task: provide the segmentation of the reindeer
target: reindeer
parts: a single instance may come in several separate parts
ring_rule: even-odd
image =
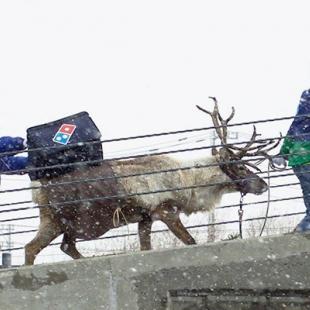
[[[82,258],[76,247],[76,239],[91,240],[97,238],[113,228],[132,223],[138,223],[138,232],[141,250],[151,250],[151,230],[153,222],[159,220],[166,224],[171,231],[186,245],[195,244],[195,240],[183,225],[180,219],[181,211],[187,215],[197,212],[209,211],[215,208],[220,202],[223,195],[227,193],[238,192],[245,194],[250,193],[258,195],[263,193],[269,188],[264,180],[246,166],[259,170],[256,166],[248,162],[241,161],[244,157],[261,155],[268,156],[268,152],[277,146],[279,142],[274,141],[260,142],[256,140],[258,136],[255,126],[251,140],[243,147],[227,144],[227,125],[236,112],[233,107],[231,114],[226,120],[221,117],[216,99],[212,98],[214,102],[214,111],[210,112],[198,106],[198,109],[210,115],[222,145],[220,149],[213,148],[212,155],[192,161],[182,161],[159,155],[127,160],[116,160],[103,163],[96,167],[85,166],[67,174],[51,179],[40,179],[40,188],[33,190],[33,200],[39,205],[40,215],[40,225],[36,236],[25,248],[25,265],[32,265],[38,253],[57,237],[63,234],[61,250],[74,259]],[[184,169],[184,167],[196,167],[193,169]],[[80,180],[96,180],[91,182]]]

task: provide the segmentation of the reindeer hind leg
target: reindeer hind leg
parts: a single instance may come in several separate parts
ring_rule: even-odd
[[[62,234],[62,231],[60,227],[51,222],[49,222],[44,225],[40,225],[40,227],[34,239],[25,246],[25,265],[33,265],[36,257],[43,249],[49,245],[51,241],[52,241],[60,235]]]
[[[62,251],[74,259],[79,259],[84,257],[79,253],[79,252],[76,247],[76,243],[75,238],[70,237],[68,233],[64,233],[63,242],[62,240],[61,249]]]

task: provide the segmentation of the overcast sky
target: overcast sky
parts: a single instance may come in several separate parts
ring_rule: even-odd
[[[212,110],[208,96],[217,96],[224,115],[229,112],[232,105],[236,108],[235,122],[294,115],[301,92],[310,87],[310,43],[309,39],[310,21],[309,14],[310,0],[249,0],[185,1],[181,0],[105,1],[56,0],[50,1],[8,1],[0,0],[0,86],[1,118],[0,135],[20,135],[25,137],[27,128],[83,111],[88,111],[106,139],[156,132],[210,126],[211,122],[208,116],[195,109],[196,103]],[[258,125],[259,131],[268,136],[286,132],[289,122]],[[239,128],[243,133],[251,129],[247,128]]]
[[[185,1],[180,0],[136,1],[41,1],[0,1],[0,85],[1,119],[0,134],[20,135],[25,136],[26,128],[85,110],[89,112],[106,138],[210,125],[210,120],[195,108],[195,104],[210,104],[208,96],[218,97],[224,113],[233,105],[237,108],[236,121],[242,121],[281,116],[294,114],[301,92],[310,86],[309,0],[285,0]]]

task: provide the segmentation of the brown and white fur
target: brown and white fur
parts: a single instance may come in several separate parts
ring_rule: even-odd
[[[210,112],[198,107],[202,111],[210,115],[222,145],[219,150],[213,149],[211,156],[190,162],[184,162],[165,156],[151,156],[123,161],[111,161],[108,166],[105,162],[96,167],[85,166],[74,171],[50,180],[44,179],[39,180],[43,187],[34,192],[34,201],[40,206],[40,227],[36,236],[25,248],[25,264],[32,264],[40,251],[59,235],[64,234],[61,249],[75,259],[82,257],[75,247],[76,238],[89,240],[97,238],[109,230],[128,223],[138,223],[138,230],[141,250],[151,249],[151,231],[152,223],[157,220],[164,222],[173,233],[186,244],[192,244],[196,242],[180,221],[180,212],[187,214],[212,210],[219,204],[224,194],[238,191],[244,194],[249,193],[260,194],[266,191],[268,186],[260,177],[246,167],[257,169],[253,164],[241,161],[243,157],[260,155],[268,157],[268,152],[279,144],[280,140],[274,145],[274,141],[256,142],[257,135],[255,126],[251,140],[243,146],[234,146],[227,143],[227,124],[234,117],[235,109],[227,119],[223,119],[219,112],[216,99],[212,98],[214,102],[214,111]],[[82,180],[102,178],[107,175],[128,176],[123,178],[87,182]],[[196,166],[198,168],[180,170],[181,167]],[[157,171],[176,169],[172,172],[157,173]],[[113,199],[101,199],[105,197],[117,196]],[[200,169],[199,166],[215,165]],[[71,181],[81,181],[72,185]],[[207,184],[215,186],[199,187]],[[141,193],[145,195],[134,195]]]
[[[151,157],[122,161],[111,161],[111,168],[116,176],[130,175],[193,166],[197,168],[129,177],[119,178],[118,183],[125,193],[131,196],[118,202],[122,212],[116,227],[130,223],[138,223],[141,250],[147,250],[151,248],[150,236],[152,223],[157,220],[164,222],[175,235],[186,244],[195,244],[195,241],[180,221],[179,215],[182,212],[188,215],[197,212],[209,211],[215,208],[220,202],[224,194],[237,191],[236,185],[223,171],[216,163],[220,160],[217,156],[211,156],[199,160],[182,162],[166,156],[151,156]],[[50,180],[39,180],[44,187],[33,191],[34,200],[39,206],[50,205],[49,207],[40,207],[40,226],[36,237],[25,247],[25,264],[33,264],[37,254],[59,235],[64,234],[61,249],[74,259],[82,257],[75,247],[76,238],[89,240],[97,238],[109,230],[115,228],[114,216],[116,207],[115,200],[113,206],[110,200],[104,200],[86,201],[91,198],[106,196],[107,185],[99,181],[89,183],[83,182],[72,185],[56,185],[59,183],[104,177],[104,166],[86,167]],[[249,192],[259,194],[268,189],[265,182],[245,167],[244,174],[240,174],[237,178],[244,179],[249,187]],[[205,185],[214,183],[219,185],[172,191],[171,189]],[[74,203],[61,206],[61,202],[75,201],[83,199],[84,203]],[[131,194],[153,192],[162,191],[158,193],[134,196]],[[198,168],[199,165],[212,165],[216,165],[205,168]]]

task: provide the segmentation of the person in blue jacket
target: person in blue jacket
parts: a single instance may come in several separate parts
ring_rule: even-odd
[[[0,137],[0,174],[4,172],[8,173],[12,171],[12,174],[23,174],[26,172],[20,171],[26,168],[28,161],[28,156],[16,156],[15,152],[21,151],[26,149],[27,145],[25,140],[20,137],[16,137],[4,136]],[[1,153],[4,153],[3,156]]]
[[[304,232],[310,233],[310,90],[307,90],[302,93],[295,118],[292,123],[286,136],[279,155],[273,162],[277,165],[282,165],[285,160],[289,161],[288,165],[292,167],[297,178],[299,179],[301,188],[303,193],[303,197],[306,208],[306,215],[296,227],[295,232],[305,233]]]

